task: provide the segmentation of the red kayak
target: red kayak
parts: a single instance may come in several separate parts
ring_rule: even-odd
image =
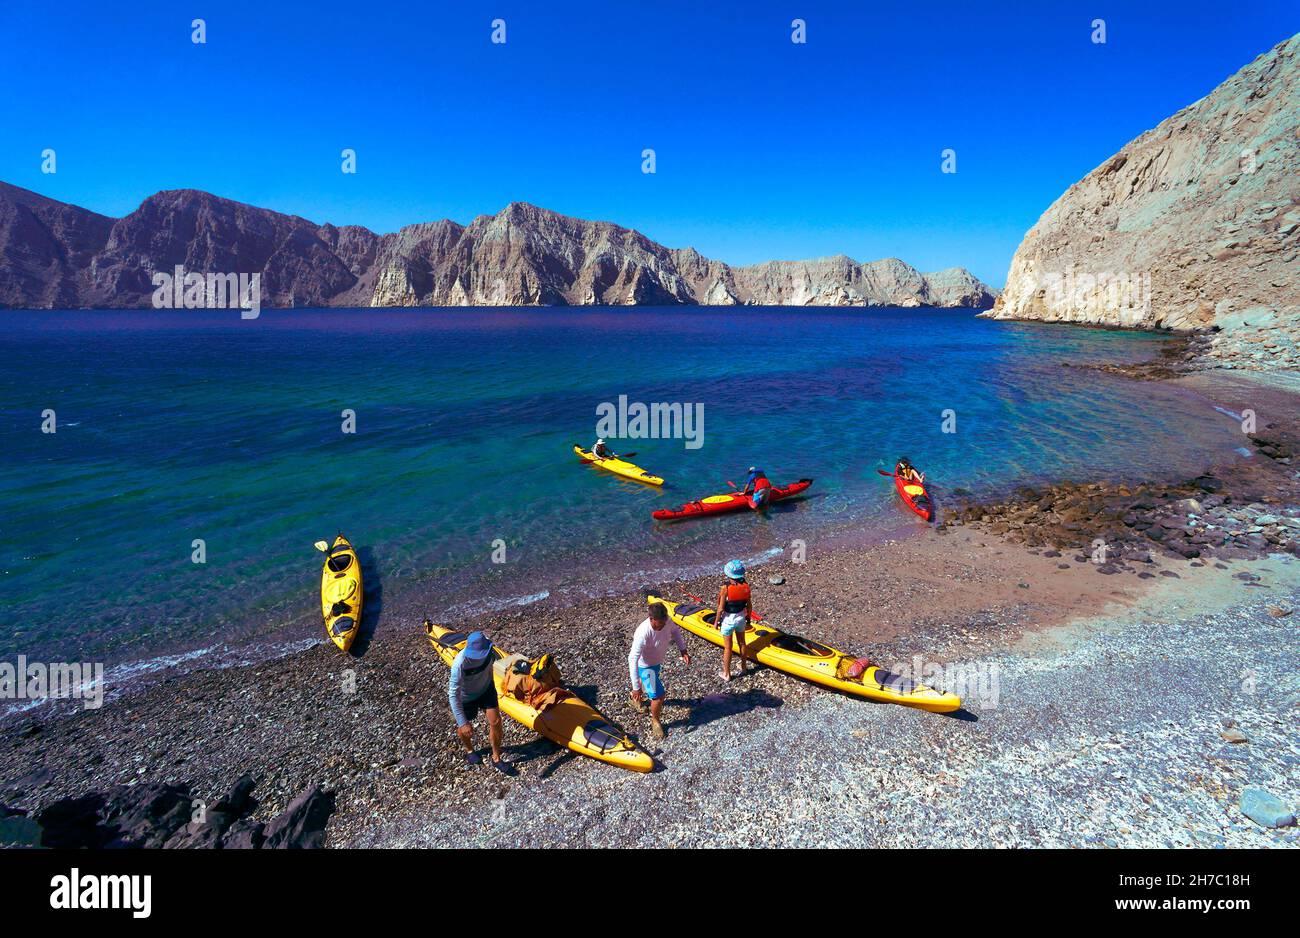
[[[751,498],[737,491],[707,497],[686,504],[676,509],[663,509],[652,512],[652,517],[657,520],[671,520],[737,511],[746,508],[754,508]],[[774,502],[801,493],[812,484],[813,479],[803,479],[784,487],[771,487],[767,502]]]
[[[933,518],[933,505],[923,484],[914,481],[904,482],[899,476],[893,475],[898,493],[906,505],[914,512],[928,522]]]

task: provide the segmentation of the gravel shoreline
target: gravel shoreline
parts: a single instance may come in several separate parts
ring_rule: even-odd
[[[1294,605],[1300,594],[1300,561],[1280,556],[1247,564],[1263,584],[1243,603],[1235,580],[1221,571],[1205,571],[1194,589],[1164,584],[1128,610],[1025,639],[1012,650],[984,659],[1001,674],[997,706],[972,706],[973,717],[949,718],[827,694],[772,705],[792,684],[767,671],[741,682],[723,702],[679,703],[668,710],[669,722],[688,721],[663,746],[667,771],[640,778],[584,766],[564,783],[540,773],[523,782],[398,817],[352,842],[359,845],[412,846],[855,847],[1271,847],[1296,845],[1296,829],[1267,830],[1242,815],[1237,803],[1245,787],[1262,786],[1293,806],[1300,798],[1295,720],[1300,700],[1300,655],[1294,641],[1294,624],[1269,613],[1279,599]],[[1246,664],[1255,685],[1224,670]],[[1236,728],[1248,742],[1228,743],[1222,734]]]
[[[571,688],[655,750],[661,770],[642,777],[575,756],[507,721],[507,755],[521,771],[515,779],[463,765],[445,702],[446,669],[427,646],[418,623],[386,621],[361,658],[344,658],[324,643],[286,657],[245,667],[191,672],[89,712],[20,720],[0,744],[0,802],[28,812],[111,785],[180,784],[214,802],[247,773],[256,779],[254,818],[268,822],[315,784],[336,797],[327,846],[464,845],[1139,845],[1264,846],[1294,843],[1294,827],[1273,832],[1242,818],[1234,800],[1248,784],[1267,789],[1295,810],[1300,659],[1294,640],[1300,584],[1294,532],[1300,525],[1300,476],[1291,460],[1300,436],[1292,422],[1262,418],[1252,458],[1190,480],[1140,486],[1062,484],[993,505],[950,507],[945,522],[880,545],[809,547],[806,564],[779,559],[755,571],[755,605],[775,624],[890,665],[922,654],[927,662],[995,667],[1001,679],[997,705],[978,699],[953,718],[845,698],[764,668],[728,685],[717,679],[718,649],[691,638],[694,667],[667,666],[669,740],[656,747],[626,698],[626,641],[646,609],[640,594],[606,597],[575,605],[546,601],[457,623],[482,628],[507,649],[533,654],[553,650]],[[1265,415],[1295,412],[1291,395],[1246,384],[1218,384],[1214,399],[1236,409],[1243,394]],[[714,593],[713,577],[645,586],[672,598]],[[1098,536],[1116,549],[1102,564],[1089,551]]]

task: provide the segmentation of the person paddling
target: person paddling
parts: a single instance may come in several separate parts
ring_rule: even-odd
[[[895,473],[902,481],[907,482],[923,483],[925,477],[913,467],[907,457],[901,457],[896,465]]]
[[[600,459],[604,459],[617,458],[617,454],[610,450],[604,439],[598,439],[592,449],[593,456]]]
[[[732,634],[736,636],[740,657],[740,676],[745,674],[746,633],[752,617],[750,588],[745,579],[746,573],[743,563],[738,560],[731,560],[725,566],[723,571],[727,579],[719,591],[715,616],[723,639],[722,666],[718,676],[728,683],[731,679]]]
[[[765,473],[762,469],[752,466],[748,470],[747,481],[741,493],[745,495],[752,495],[751,501],[755,507],[760,507],[767,503],[772,486]]]
[[[482,632],[476,631],[470,634],[464,647],[452,663],[448,691],[449,703],[457,728],[457,733],[465,748],[467,764],[476,765],[482,761],[481,756],[474,750],[472,721],[481,710],[487,718],[492,766],[505,774],[512,774],[501,754],[502,726],[493,670],[495,662],[492,643]]]
[[[666,608],[661,602],[650,605],[648,618],[641,623],[635,631],[628,660],[632,691],[631,698],[633,706],[641,713],[645,712],[644,700],[648,697],[653,734],[660,740],[667,736],[661,721],[661,711],[665,692],[660,676],[660,669],[671,642],[677,646],[682,662],[689,666],[691,662],[684,635],[676,623],[669,621]]]

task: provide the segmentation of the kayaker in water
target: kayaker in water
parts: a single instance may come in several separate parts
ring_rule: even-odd
[[[905,482],[923,483],[925,477],[913,467],[907,457],[901,457],[898,462],[895,471],[896,475]]]
[[[628,660],[632,690],[631,695],[633,706],[641,713],[645,712],[644,700],[648,697],[653,732],[656,738],[663,739],[667,735],[660,718],[665,691],[660,676],[660,669],[670,643],[676,644],[683,663],[690,666],[690,659],[684,635],[677,625],[669,620],[666,608],[661,602],[649,606],[649,616],[636,628]]]
[[[604,439],[598,439],[592,449],[593,456],[603,459],[613,458],[617,458],[617,454],[610,450]]]
[[[495,660],[492,643],[482,632],[476,631],[469,635],[465,646],[452,663],[448,694],[452,714],[457,726],[457,733],[465,747],[467,764],[476,765],[482,761],[481,756],[474,750],[472,721],[481,710],[486,716],[488,724],[492,766],[505,774],[511,774],[501,754],[502,725],[493,671]]]
[[[752,492],[752,500],[757,507],[766,503],[770,495],[771,485],[763,470],[751,465],[748,471],[747,481],[741,493],[749,496]]]
[[[715,618],[723,638],[722,669],[718,676],[728,683],[731,679],[731,669],[732,643],[729,639],[734,633],[740,654],[740,676],[745,674],[745,654],[746,648],[745,633],[750,623],[752,615],[750,588],[745,579],[746,572],[743,563],[738,560],[731,560],[724,566],[724,573],[727,579],[719,591]]]

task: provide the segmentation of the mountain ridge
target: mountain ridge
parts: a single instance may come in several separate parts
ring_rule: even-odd
[[[894,257],[862,264],[842,254],[802,261],[772,261],[738,267],[705,257],[693,248],[669,248],[615,222],[583,220],[521,201],[511,202],[495,214],[482,214],[466,225],[447,219],[409,224],[384,235],[358,225],[337,226],[250,205],[192,188],[162,190],[144,199],[136,210],[116,220],[0,181],[0,308],[139,308],[151,306],[153,272],[170,272],[178,265],[199,273],[262,273],[263,306],[441,306],[688,305],[941,306],[989,308],[997,293],[961,267],[925,274]]]

